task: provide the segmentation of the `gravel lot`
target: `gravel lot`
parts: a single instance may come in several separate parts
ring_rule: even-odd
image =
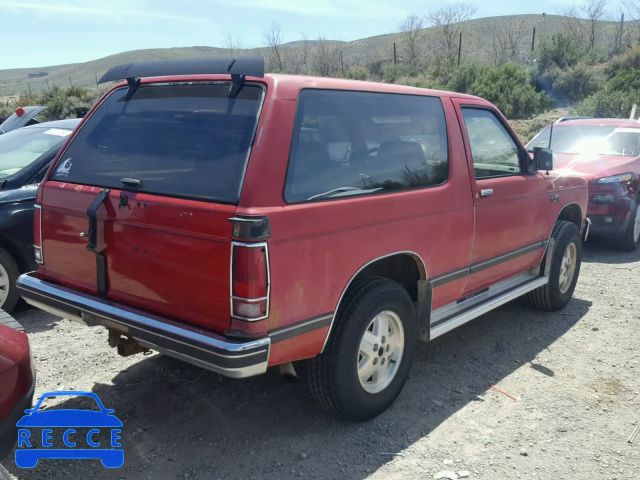
[[[50,390],[93,390],[123,422],[124,468],[106,471],[97,460],[43,461],[32,471],[18,470],[10,459],[4,461],[11,474],[21,479],[71,478],[214,478],[268,478],[431,479],[440,471],[469,472],[472,479],[621,479],[640,478],[640,435],[632,445],[626,442],[640,419],[640,253],[623,253],[598,244],[588,244],[575,297],[564,311],[551,314],[537,312],[523,303],[512,303],[428,344],[423,344],[405,389],[392,409],[367,424],[346,424],[316,409],[302,384],[288,384],[274,371],[262,377],[233,381],[157,354],[123,359],[108,347],[106,330],[83,327],[30,308],[15,314],[30,334],[38,371],[37,396]],[[490,384],[515,397],[517,401],[489,388]],[[75,398],[66,405],[78,406]]]

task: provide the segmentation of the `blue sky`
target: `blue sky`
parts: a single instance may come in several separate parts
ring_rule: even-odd
[[[0,53],[0,69],[45,66],[86,61],[129,50],[199,45],[224,46],[226,33],[240,40],[244,46],[254,47],[263,45],[262,34],[265,27],[274,21],[281,25],[284,41],[300,39],[303,32],[314,38],[319,36],[346,41],[396,31],[398,23],[409,13],[423,13],[444,3],[425,0],[268,0],[114,0],[105,1],[84,0],[0,0],[0,28],[4,45]],[[477,8],[476,17],[529,13],[554,13],[581,0],[510,0],[470,0]],[[619,9],[619,0],[608,0],[612,11]]]

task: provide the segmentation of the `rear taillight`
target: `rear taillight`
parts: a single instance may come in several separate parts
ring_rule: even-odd
[[[42,247],[42,210],[40,205],[35,205],[34,214],[34,247],[35,259],[38,264],[43,264],[44,262]]]
[[[268,248],[266,243],[255,244],[234,242],[232,246],[231,258],[231,297],[232,317],[239,320],[255,321],[267,318],[269,313],[269,285],[270,281],[269,270]]]

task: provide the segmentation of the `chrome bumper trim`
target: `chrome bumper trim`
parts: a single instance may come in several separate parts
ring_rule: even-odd
[[[233,378],[244,378],[264,373],[267,368],[271,342],[270,337],[246,342],[237,342],[199,328],[181,323],[106,300],[76,290],[38,279],[33,272],[20,275],[16,284],[19,293],[27,303],[56,315],[90,326],[101,325],[118,331],[137,340],[144,346]]]

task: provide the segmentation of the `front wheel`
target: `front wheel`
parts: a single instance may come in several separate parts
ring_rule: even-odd
[[[634,252],[640,244],[640,200],[636,205],[632,206],[630,219],[627,228],[620,236],[617,242],[618,246],[621,250]]]
[[[573,222],[560,221],[555,226],[551,236],[554,241],[554,247],[549,274],[549,283],[529,293],[528,299],[537,308],[547,311],[556,311],[565,307],[572,297],[580,271],[582,255],[582,242],[579,229]]]
[[[416,348],[417,324],[411,299],[404,288],[398,283],[379,277],[365,277],[356,281],[348,293],[336,319],[336,323],[324,353],[308,361],[308,379],[312,394],[321,406],[333,411],[343,418],[358,421],[368,420],[381,414],[395,401],[407,379]]]

